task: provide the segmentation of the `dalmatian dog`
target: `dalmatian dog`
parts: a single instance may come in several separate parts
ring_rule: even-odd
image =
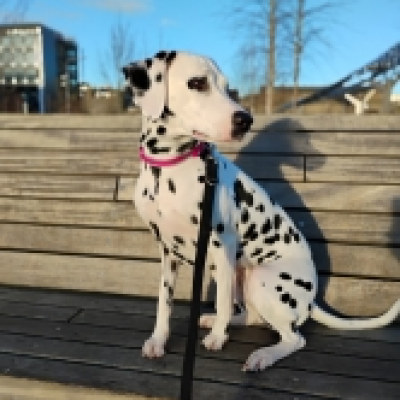
[[[369,319],[342,319],[326,313],[316,304],[317,276],[310,249],[304,237],[287,214],[278,204],[274,203],[263,189],[216,149],[215,142],[241,140],[251,126],[253,117],[228,95],[227,80],[211,59],[187,53],[161,51],[151,58],[124,66],[123,72],[136,103],[141,109],[143,117],[140,145],[140,175],[137,181],[134,197],[136,208],[158,242],[162,263],[158,307],[155,327],[151,336],[144,344],[142,351],[145,357],[156,358],[163,356],[170,331],[169,326],[175,283],[179,267],[183,264],[193,265],[202,206],[205,177],[205,160],[212,155],[218,164],[218,181],[215,192],[210,243],[207,261],[216,282],[216,313],[203,315],[199,323],[210,330],[202,342],[206,348],[215,351],[221,349],[228,338],[227,325],[266,324],[280,334],[280,342],[275,345],[258,349],[249,356],[243,367],[244,371],[262,370],[304,346],[305,340],[298,329],[309,317],[330,327],[349,329],[362,329],[383,326],[393,321],[400,312],[400,299],[384,315]],[[241,312],[234,314],[234,304],[242,302]]]

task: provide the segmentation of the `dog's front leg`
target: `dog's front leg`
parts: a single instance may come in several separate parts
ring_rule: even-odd
[[[216,302],[216,315],[210,332],[203,340],[203,345],[209,350],[220,350],[228,339],[226,330],[232,315],[233,307],[232,294],[233,296],[232,282],[234,275],[234,271],[236,260],[236,240],[226,235],[222,238],[212,235],[211,242],[213,260],[216,266],[215,278],[217,291]]]
[[[152,335],[144,344],[142,350],[143,356],[150,358],[157,358],[162,357],[165,353],[165,345],[170,333],[170,318],[172,310],[173,297],[178,267],[178,262],[171,257],[167,248],[163,248],[162,255],[162,271],[160,284],[157,314],[155,327]]]

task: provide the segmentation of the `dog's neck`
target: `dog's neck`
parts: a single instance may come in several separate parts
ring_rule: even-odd
[[[142,131],[140,139],[140,146],[145,155],[155,160],[167,160],[171,158],[181,156],[189,152],[200,142],[189,133],[172,121],[174,117],[166,117],[164,116],[154,120],[147,117],[142,117]],[[171,136],[171,130],[175,134]]]

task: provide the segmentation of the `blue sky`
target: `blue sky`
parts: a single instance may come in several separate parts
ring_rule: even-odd
[[[108,46],[111,27],[119,17],[131,24],[131,31],[136,40],[136,54],[139,59],[153,54],[160,49],[183,50],[207,55],[213,58],[228,77],[232,86],[240,86],[238,70],[235,55],[240,38],[227,29],[221,13],[225,6],[239,1],[235,0],[107,0],[32,0],[32,4],[26,17],[27,21],[40,22],[69,36],[75,38],[85,53],[84,72],[84,80],[94,84],[103,84],[98,65],[100,53]],[[329,48],[320,47],[314,50],[322,55],[305,60],[300,80],[303,85],[322,85],[332,83],[355,69],[372,60],[400,40],[400,0],[342,0],[333,16],[339,23],[332,23],[327,37]],[[307,0],[312,5],[322,4],[324,0]],[[395,91],[400,93],[399,84]]]

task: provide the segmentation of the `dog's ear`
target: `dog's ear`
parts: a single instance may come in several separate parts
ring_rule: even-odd
[[[133,63],[123,67],[122,71],[132,88],[134,96],[134,103],[141,108],[143,115],[156,119],[160,117],[166,104],[167,94],[167,67],[176,56],[176,52],[159,52],[152,58],[139,63]]]

